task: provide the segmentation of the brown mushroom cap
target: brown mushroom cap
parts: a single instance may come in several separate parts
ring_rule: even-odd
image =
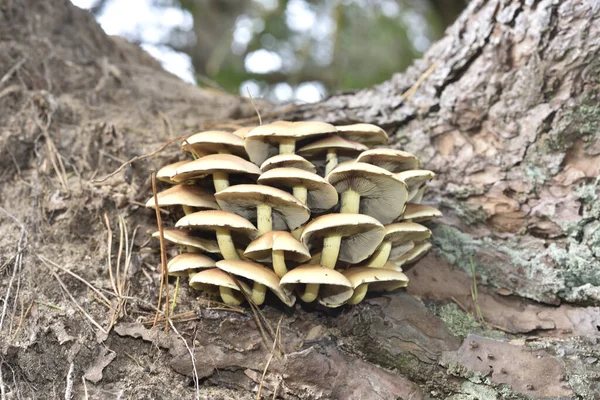
[[[219,253],[220,251],[219,247],[216,241],[204,238],[197,235],[194,231],[185,229],[164,229],[163,232],[164,239],[169,242],[179,245],[192,247],[200,249],[210,253]],[[152,237],[156,238],[160,238],[160,232],[157,231],[152,234]]]
[[[354,289],[363,284],[369,284],[369,290],[370,292],[394,290],[391,287],[395,286],[395,288],[404,287],[408,284],[409,279],[405,274],[399,271],[390,269],[380,268],[357,267],[353,267],[344,271],[343,275],[351,282],[353,290]]]
[[[389,260],[399,266],[405,266],[414,264],[426,255],[429,250],[431,249],[432,245],[430,242],[425,241],[423,242],[415,242],[415,246],[408,252],[400,257],[396,259]]]
[[[263,234],[248,245],[244,253],[245,257],[258,261],[263,261],[267,262],[271,260],[273,251],[284,251],[286,259],[298,262],[303,262],[308,261],[311,257],[309,250],[303,243],[299,241],[290,233],[286,231],[271,231]]]
[[[188,276],[190,271],[195,271],[200,269],[213,268],[215,267],[215,261],[207,256],[197,253],[183,253],[175,257],[169,261],[167,267],[169,275],[174,276]]]
[[[390,258],[397,258],[409,251],[414,247],[414,241],[422,241],[431,237],[431,231],[426,227],[417,223],[407,222],[401,222],[399,223],[395,223],[385,226],[386,234],[384,240],[392,243],[392,249],[390,254]]]
[[[399,172],[395,174],[396,177],[406,183],[408,190],[408,200],[412,201],[418,193],[421,188],[429,181],[435,178],[435,173],[431,171],[427,170],[406,170],[408,171]]]
[[[294,229],[300,226],[308,220],[311,212],[292,195],[279,189],[263,185],[241,184],[243,185],[235,185],[219,192],[215,195],[217,202],[222,209],[238,214],[248,219],[252,219],[256,218],[258,204],[265,204],[272,208],[273,224],[273,229],[277,230]]]
[[[292,188],[300,186],[307,188],[307,201],[306,205],[313,211],[319,212],[327,210],[335,206],[338,202],[338,193],[334,187],[322,177],[314,173],[295,168],[276,168],[263,173],[258,179],[258,183],[270,186]]]
[[[179,161],[165,166],[158,170],[156,174],[157,179],[165,182],[174,184],[179,182],[173,181],[171,177],[175,174],[176,169],[194,160],[182,160],[184,161]]]
[[[424,204],[407,203],[404,213],[401,219],[406,220],[417,223],[424,222],[440,218],[443,216],[441,212],[435,208]]]
[[[233,154],[241,157],[248,158],[244,146],[244,140],[238,136],[232,133],[224,131],[206,131],[204,132],[197,133],[188,137],[182,146],[182,150],[194,153],[198,153],[211,154],[224,152]]]
[[[299,284],[313,284],[326,286],[332,286],[327,290],[322,290],[324,293],[319,296],[319,302],[323,305],[329,307],[337,307],[343,305],[352,295],[353,291],[350,282],[339,272],[321,265],[315,264],[310,265],[302,265],[288,272],[285,276],[281,278],[280,285],[284,292],[289,294],[293,293],[295,287]]]
[[[213,269],[204,270],[195,274],[190,278],[189,283],[192,288],[197,290],[201,290],[209,292],[214,292],[214,286],[218,287],[220,286],[228,288],[236,291],[240,290],[233,278],[226,272],[217,268],[211,268]],[[238,281],[239,285],[246,293],[250,293],[251,289],[243,281]]]
[[[176,169],[175,174],[170,178],[174,181],[178,182],[197,178],[201,178],[216,172],[220,172],[230,174],[241,174],[253,177],[258,177],[262,171],[254,164],[240,157],[230,154],[211,154],[187,163]]]
[[[231,212],[218,210],[211,210],[207,211],[201,211],[186,215],[177,222],[175,227],[189,227],[195,229],[209,231],[215,231],[220,228],[225,228],[232,232],[237,232],[242,234],[251,239],[254,239],[257,235],[257,229],[252,223],[241,216]]]
[[[272,156],[279,154],[279,146],[281,142],[290,140],[293,142],[306,138],[328,134],[336,131],[334,126],[323,122],[309,121],[290,122],[286,121],[277,121],[269,124],[258,126],[246,135],[245,142],[245,148],[250,158],[255,164],[259,165]]]
[[[335,150],[339,157],[344,155],[346,156],[353,157],[360,153],[360,152],[368,150],[368,147],[361,143],[348,140],[336,135],[332,135],[305,146],[296,151],[298,154],[305,157],[312,157],[330,150]]]
[[[341,261],[351,263],[358,263],[369,257],[379,245],[385,236],[385,230],[382,224],[374,218],[367,215],[359,214],[328,214],[316,218],[306,225],[301,236],[301,241],[309,248],[318,240],[330,235],[341,235],[342,237],[338,259]]]
[[[295,296],[285,293],[280,286],[280,279],[273,271],[260,264],[245,261],[233,260],[221,260],[216,263],[216,266],[220,269],[231,274],[242,277],[265,286],[272,290],[281,301],[288,306],[292,306],[295,301]]]
[[[247,134],[255,128],[255,126],[250,126],[252,127],[243,127],[233,132],[233,134],[243,139],[247,136]]]
[[[383,144],[388,142],[388,134],[381,128],[375,125],[363,123],[359,123],[357,124],[338,126],[336,127],[340,135],[350,140],[359,142],[368,145]]]
[[[378,148],[365,151],[358,156],[357,161],[375,165],[381,168],[383,168],[391,172],[400,172],[408,170],[419,169],[419,161],[417,157],[410,153],[399,150],[384,148]]]
[[[326,179],[341,193],[352,190],[360,195],[359,212],[373,217],[385,224],[391,223],[401,215],[404,209],[408,195],[407,187],[404,182],[396,178],[393,174],[386,170],[370,164],[355,162],[339,165],[327,175]]]
[[[218,209],[219,207],[214,199],[214,195],[198,186],[186,185],[177,185],[158,193],[157,192],[158,207],[178,205],[194,207],[206,209]],[[147,202],[145,206],[151,208],[155,207],[154,197],[151,197]]]
[[[316,174],[316,167],[310,162],[304,158],[296,154],[280,154],[270,158],[263,162],[260,168],[264,172],[272,169],[279,168],[289,167],[290,168],[296,168],[311,172]]]

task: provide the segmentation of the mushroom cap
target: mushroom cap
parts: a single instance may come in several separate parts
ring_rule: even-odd
[[[426,227],[420,224],[412,222],[399,222],[391,224],[385,226],[385,230],[386,232],[384,240],[394,243],[401,243],[411,241],[422,241],[431,237],[431,231]]]
[[[348,140],[336,135],[332,135],[305,146],[297,150],[297,153],[302,156],[309,157],[331,150],[336,150],[337,155],[342,155],[353,156],[360,153],[360,152],[368,150],[368,147],[358,142]]]
[[[434,172],[427,170],[408,170],[401,172],[395,173],[396,177],[406,183],[409,193],[408,197],[409,201],[415,197],[420,189],[429,181],[436,177]]]
[[[204,270],[193,275],[189,281],[189,285],[196,290],[202,290],[211,292],[211,286],[223,286],[240,292],[240,289],[232,277],[226,272],[217,268],[211,268],[213,269]],[[238,280],[239,285],[248,295],[252,290],[243,282]]]
[[[175,174],[170,178],[174,181],[178,182],[190,179],[200,178],[218,172],[222,172],[230,174],[242,174],[254,177],[258,177],[261,173],[260,169],[254,164],[240,157],[230,154],[211,154],[189,162],[176,169]]]
[[[335,188],[327,181],[323,177],[311,172],[296,168],[277,168],[264,172],[258,179],[258,183],[270,186],[292,188],[298,186],[306,187],[308,192],[307,201],[307,206],[313,211],[325,211],[335,206],[338,202],[338,194]]]
[[[183,253],[178,255],[169,261],[167,267],[169,275],[174,276],[188,276],[189,272],[200,269],[213,268],[215,267],[215,261],[209,257],[198,253]]]
[[[245,257],[258,261],[270,261],[272,256],[272,251],[283,251],[286,259],[292,260],[298,262],[303,262],[307,261],[311,258],[311,254],[306,246],[295,238],[290,232],[284,231],[271,231],[263,234],[248,245],[244,253]]]
[[[200,249],[210,253],[219,253],[220,249],[216,241],[197,236],[194,231],[185,229],[164,229],[163,232],[164,239],[177,245],[188,246]],[[157,231],[152,234],[152,237],[156,238],[160,238],[160,232]]]
[[[414,170],[419,168],[419,161],[417,157],[410,153],[399,150],[384,148],[378,148],[365,151],[358,156],[357,161],[371,164],[385,169],[391,172],[400,172],[408,170]]]
[[[270,157],[279,154],[278,146],[281,141],[285,139],[294,139],[299,140],[307,138],[336,132],[336,128],[333,125],[322,122],[312,121],[301,121],[297,122],[281,121],[277,121],[272,123],[259,126],[255,128],[246,135],[245,142],[245,147],[251,161],[259,165]]]
[[[301,241],[308,247],[317,240],[330,235],[341,235],[342,237],[338,259],[341,261],[351,263],[358,263],[369,257],[381,243],[385,235],[385,230],[382,224],[374,218],[367,215],[359,214],[328,214],[316,218],[306,225],[301,236]]]
[[[316,173],[316,167],[310,162],[304,158],[296,154],[280,154],[270,158],[263,162],[260,168],[263,172],[265,172],[272,169],[285,167],[296,168],[311,172]]]
[[[405,274],[397,270],[381,268],[357,267],[353,267],[344,271],[343,274],[351,283],[353,288],[354,289],[363,284],[369,284],[369,291],[378,291],[377,288],[384,291],[393,289],[384,289],[391,286],[402,287],[407,286],[409,279]],[[385,283],[389,285],[379,285],[382,283]]]
[[[174,181],[170,178],[175,174],[176,169],[194,160],[183,160],[165,166],[159,169],[156,174],[157,179],[171,184],[178,183]]]
[[[315,284],[332,286],[326,290],[322,290],[318,301],[323,305],[329,307],[339,307],[352,297],[353,291],[350,281],[342,274],[337,271],[318,264],[309,264],[297,267],[287,273],[281,278],[280,285],[285,293],[292,293],[297,284]]]
[[[310,210],[290,194],[279,189],[263,185],[242,184],[228,187],[227,189],[222,190],[215,195],[217,202],[222,209],[238,214],[248,219],[252,219],[256,217],[258,204],[264,204],[268,205],[272,208],[273,224],[273,230],[295,229],[305,223],[310,217]]]
[[[243,139],[246,137],[249,132],[255,128],[255,126],[252,126],[248,127],[243,127],[238,129],[233,132],[233,134]]]
[[[430,242],[425,241],[421,242],[415,242],[415,246],[409,251],[405,254],[398,258],[389,260],[399,266],[414,264],[415,263],[425,256],[427,252],[431,249],[432,245]]]
[[[428,221],[440,218],[444,215],[437,209],[428,205],[411,203],[407,203],[404,213],[401,220],[409,220],[416,223]]]
[[[369,164],[357,162],[352,162],[339,165],[325,177],[336,189],[340,193],[351,189],[359,193],[361,197],[360,202],[360,212],[374,217],[384,224],[390,223],[399,217],[403,213],[408,196],[408,191],[405,183],[386,170],[382,168]]]
[[[198,186],[186,185],[176,185],[157,194],[157,198],[159,207],[166,206],[181,205],[209,209],[218,209],[219,207],[214,199],[214,195]],[[145,207],[154,208],[155,206],[154,197],[151,197],[146,203]]]
[[[336,127],[340,135],[351,140],[359,142],[367,145],[382,144],[387,143],[388,139],[387,133],[381,128],[373,124],[359,123],[357,124],[338,126]]]
[[[201,211],[189,214],[180,219],[176,224],[176,227],[190,227],[194,229],[213,231],[222,228],[228,229],[229,231],[241,233],[253,240],[258,234],[257,228],[252,223],[241,216],[231,212],[219,210],[209,210],[207,211]]]
[[[244,139],[232,133],[224,131],[205,131],[189,136],[182,146],[182,150],[194,153],[212,154],[226,151],[232,154],[242,157],[247,157],[247,156],[244,146]]]
[[[260,264],[252,262],[236,260],[221,260],[215,263],[218,268],[228,273],[248,279],[266,286],[273,291],[284,304],[291,306],[295,303],[295,296],[285,293],[280,286],[280,279],[272,270]]]

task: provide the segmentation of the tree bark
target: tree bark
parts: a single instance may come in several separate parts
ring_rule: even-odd
[[[319,119],[334,123],[369,122],[386,127],[394,145],[419,155],[424,167],[439,173],[425,200],[442,208],[445,218],[433,226],[436,249],[410,272],[409,292],[371,298],[359,306],[330,312],[299,306],[289,312],[268,304],[262,311],[273,332],[280,323],[281,352],[275,351],[270,363],[272,340],[262,337],[250,312],[236,313],[205,308],[192,291],[182,288],[177,308],[196,310],[168,333],[137,321],[153,319],[153,304],[158,295],[157,252],[146,240],[155,225],[153,214],[138,207],[150,196],[150,170],[180,157],[175,145],[156,156],[134,162],[107,180],[100,180],[127,159],[152,152],[166,140],[204,130],[256,123],[249,101],[186,85],[163,70],[140,49],[120,39],[107,37],[89,16],[66,1],[0,1],[0,179],[4,182],[0,194],[0,268],[4,298],[0,333],[0,389],[26,398],[42,391],[91,398],[190,398],[195,388],[185,376],[198,375],[201,398],[254,398],[267,366],[262,395],[293,399],[542,398],[594,398],[599,394],[597,352],[599,287],[600,149],[597,100],[600,69],[600,6],[599,2],[473,0],[457,21],[414,67],[379,86],[354,93],[336,95],[319,104],[288,108],[259,103],[264,119]],[[97,297],[110,291],[106,253],[111,254],[113,269],[119,257],[119,216],[123,216],[133,244],[126,311],[116,317]],[[112,243],[106,239],[105,212],[113,232]]]

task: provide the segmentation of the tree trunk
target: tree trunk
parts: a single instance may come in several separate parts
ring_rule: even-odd
[[[89,15],[66,1],[0,0],[0,182],[0,268],[3,300],[0,318],[0,386],[2,397],[39,397],[42,392],[65,398],[191,398],[195,390],[188,377],[197,375],[199,398],[254,399],[266,367],[262,395],[289,399],[353,399],[596,398],[600,395],[597,339],[600,326],[600,233],[599,173],[600,157],[598,86],[600,79],[600,2],[474,0],[442,38],[409,70],[376,87],[349,94],[336,95],[319,104],[290,108],[259,104],[265,119],[321,119],[332,123],[371,122],[387,128],[396,146],[419,155],[424,167],[439,173],[425,200],[442,208],[445,218],[433,226],[436,249],[409,272],[411,283],[407,292],[372,298],[353,308],[331,311],[298,307],[289,313],[268,304],[263,310],[265,327],[279,328],[280,347],[272,346],[271,333],[260,334],[252,314],[210,309],[182,286],[176,310],[194,310],[176,319],[169,333],[150,327],[158,291],[157,248],[147,240],[155,225],[154,214],[138,206],[150,196],[150,170],[180,157],[177,145],[132,163],[107,180],[100,180],[132,157],[152,152],[167,140],[201,130],[257,123],[249,101],[183,84],[134,45],[105,35]],[[112,296],[108,269],[130,265],[123,289],[129,297]],[[125,231],[134,254],[126,263]],[[112,238],[108,240],[106,222],[111,223]],[[113,315],[124,302],[124,312]]]

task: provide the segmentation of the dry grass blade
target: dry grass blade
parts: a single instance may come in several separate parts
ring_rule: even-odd
[[[415,84],[401,95],[401,100],[406,100],[410,101],[417,91],[420,86],[435,69],[439,64],[439,60],[431,65],[419,78]]]
[[[473,302],[475,307],[476,313],[480,323],[482,324],[485,329],[486,323],[483,316],[479,303],[478,298],[478,292],[476,276],[476,270],[474,262],[472,257],[470,257],[470,265],[472,276],[473,281],[471,289],[471,294]]]
[[[248,87],[245,89],[247,89],[248,95],[252,105],[254,108],[258,118],[259,124],[260,125],[262,125],[262,118],[260,113],[255,103],[250,91]]]
[[[165,319],[166,317],[165,331],[168,331],[169,307],[168,273],[166,258],[166,247],[163,228],[162,224],[162,220],[158,206],[159,203],[157,198],[156,177],[156,171],[153,170],[151,174],[152,186],[157,222],[159,234],[161,261],[161,277],[158,302],[157,311],[155,318],[154,325],[156,325],[159,316],[158,311],[162,301],[163,286],[166,286],[165,295],[166,300],[165,303]]]
[[[267,362],[264,369],[259,386],[256,399],[259,400],[261,399],[261,395],[264,382],[269,366],[274,356],[277,345],[279,342],[279,338],[281,333],[280,329],[283,318],[283,315],[279,320],[276,329],[275,336],[268,361]]]
[[[195,399],[200,400],[199,379],[195,359],[194,352],[189,346],[187,342],[184,337],[180,334],[170,319],[166,318],[172,329],[178,336],[183,342],[190,356],[192,364],[193,370],[193,376],[195,388]],[[195,337],[194,342],[195,344]]]
[[[109,218],[107,213],[104,213],[104,218],[107,229],[107,259],[109,275],[111,285],[113,290],[116,295],[118,292],[115,279],[113,274],[112,267],[112,230]]]

